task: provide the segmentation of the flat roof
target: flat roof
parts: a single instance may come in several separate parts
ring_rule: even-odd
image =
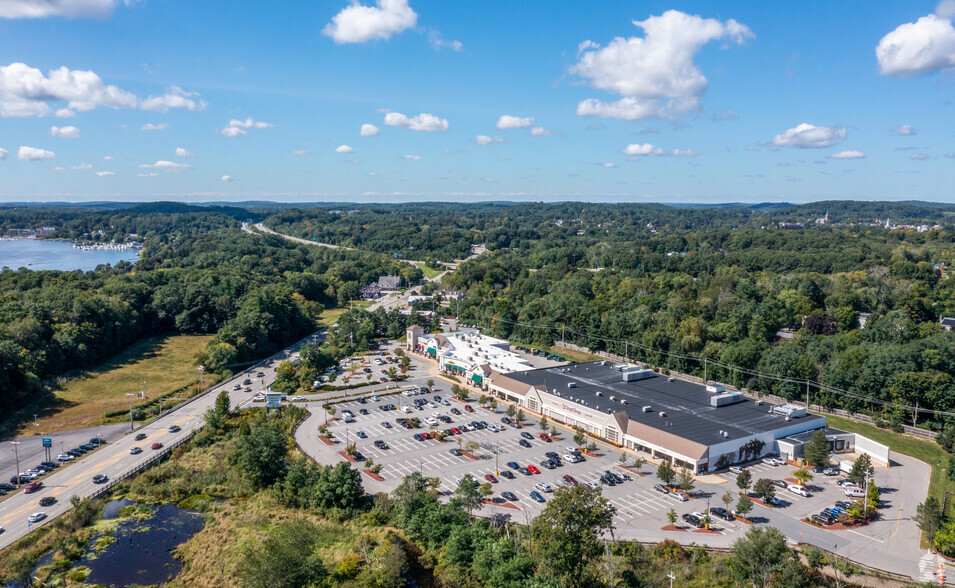
[[[820,425],[824,424],[824,417],[810,414],[787,421],[783,415],[769,414],[775,404],[763,401],[758,406],[751,397],[734,404],[718,407],[711,406],[710,400],[715,394],[706,391],[705,386],[677,379],[668,382],[668,377],[658,374],[647,379],[625,382],[613,362],[596,361],[565,366],[507,373],[507,377],[530,386],[557,392],[563,399],[583,400],[588,408],[605,412],[611,408],[616,412],[624,411],[632,421],[708,446],[734,439],[772,431],[801,422],[820,420]],[[729,432],[729,438],[721,437],[720,431]],[[644,406],[650,406],[650,412],[643,412]],[[658,416],[661,411],[666,413],[666,417]],[[609,396],[615,396],[615,401],[611,402]],[[626,404],[621,404],[620,399],[626,399]],[[567,387],[572,382],[576,387]]]
[[[807,443],[816,431],[814,430],[786,437],[786,440],[792,441],[794,445],[801,445]],[[848,432],[827,426],[821,429],[816,429],[821,431],[826,435],[844,435],[849,434]]]

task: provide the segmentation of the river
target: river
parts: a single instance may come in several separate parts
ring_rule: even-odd
[[[15,270],[24,267],[35,271],[46,270],[55,270],[72,271],[76,270],[91,271],[101,264],[109,264],[113,265],[122,260],[133,262],[137,260],[140,249],[114,250],[85,250],[74,248],[72,242],[23,238],[21,239],[0,240],[0,268],[7,267]]]

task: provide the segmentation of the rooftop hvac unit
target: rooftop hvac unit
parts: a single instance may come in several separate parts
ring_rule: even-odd
[[[614,411],[610,408],[607,409],[608,414],[612,414],[613,412]]]
[[[627,400],[625,399],[620,399],[620,402],[623,404],[627,404]]]
[[[754,404],[757,406],[761,406],[763,401],[761,400],[755,400]]]
[[[642,409],[643,412],[647,413],[652,411],[652,407],[648,405],[649,406],[644,406]]]
[[[637,369],[623,372],[622,379],[625,382],[637,381],[653,377],[657,374],[652,370],[643,368],[645,369]]]
[[[745,399],[742,393],[738,392],[729,392],[731,393],[719,394],[710,398],[711,406],[714,407],[718,407],[725,406],[741,402]]]
[[[660,417],[666,417],[667,415],[668,414],[664,411],[660,411],[659,414]]]
[[[725,386],[721,384],[708,384],[706,387],[706,391],[712,393],[721,393],[725,392]]]
[[[609,398],[610,401],[614,401],[615,400],[615,396],[613,395],[612,394]]]
[[[576,382],[568,382],[567,385],[568,388],[576,388]]]
[[[668,377],[668,382],[674,382],[675,380],[675,378],[673,377]]]
[[[596,396],[598,396],[598,397],[602,395],[603,394],[599,391],[596,391]]]

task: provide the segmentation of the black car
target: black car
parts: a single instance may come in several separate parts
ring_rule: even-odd
[[[99,437],[98,437],[94,437],[89,440],[89,443],[95,446],[104,445],[108,443],[103,438]]]
[[[500,473],[501,478],[502,477],[508,479],[515,479],[515,477],[512,471],[508,470],[505,470]]]
[[[606,485],[611,486],[615,486],[617,482],[613,477],[605,473],[599,480]]]
[[[550,459],[555,459],[559,458],[559,456],[556,452],[550,451],[545,453],[545,457],[549,458]]]
[[[389,429],[393,428],[390,422],[385,421],[380,424],[385,428]]]
[[[541,466],[546,468],[547,469],[554,469],[557,467],[553,460],[547,459],[549,460],[544,460],[541,462]]]
[[[39,506],[44,507],[53,505],[56,501],[55,497],[49,496],[41,498],[39,502]]]
[[[367,409],[363,408],[359,410],[359,414],[363,415],[367,415],[369,414]]]
[[[52,470],[60,466],[58,465],[61,465],[55,462],[45,461],[40,464],[48,470]]]
[[[523,439],[522,438],[519,442],[520,445],[527,448],[531,447],[531,445],[527,440]]]
[[[710,514],[714,516],[722,519],[728,521],[733,520],[733,515],[724,508],[720,507],[710,507]]]
[[[516,501],[518,500],[517,496],[513,493],[509,491],[501,492],[501,496],[506,499],[512,501]]]
[[[144,433],[140,433],[136,435],[134,439],[137,441],[143,440],[147,438],[147,435]]]
[[[0,490],[4,490],[8,491],[16,489],[15,488],[14,484],[8,483],[0,483]]]
[[[511,420],[507,417],[501,417],[501,422],[505,424],[510,424],[511,422]]]
[[[681,516],[683,521],[696,527],[702,527],[702,522],[700,518],[690,513],[686,513]]]
[[[78,448],[73,448],[75,449],[68,450],[65,452],[66,454],[75,457],[73,458],[78,457],[84,454],[86,452],[84,451],[83,451]]]
[[[360,404],[366,404],[367,402],[367,400],[363,397],[361,397],[356,401]]]
[[[454,448],[453,448],[449,450],[449,453],[454,456],[461,456],[462,454],[461,450]]]
[[[811,516],[812,520],[824,525],[832,525],[835,521],[834,519],[824,514],[815,514]]]
[[[169,433],[173,433],[181,431],[181,428],[177,425],[171,425],[168,429]]]
[[[533,439],[533,435],[527,432],[521,432],[521,436],[529,440]]]
[[[80,446],[82,448],[88,450],[86,451],[91,451],[97,448],[97,445],[90,443],[86,444],[84,444]]]
[[[531,473],[528,469],[524,467],[520,467],[518,470],[520,473],[526,476],[532,475],[531,474]]]
[[[102,474],[96,474],[92,479],[93,483],[97,484],[101,484],[106,482],[108,479],[106,475]]]

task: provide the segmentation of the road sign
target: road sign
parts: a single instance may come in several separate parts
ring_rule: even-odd
[[[283,405],[281,404],[282,398],[282,394],[275,392],[268,392],[266,395],[266,408],[279,408]]]
[[[42,438],[42,446],[45,447],[52,447],[52,438],[47,437],[43,437],[45,438]]]

